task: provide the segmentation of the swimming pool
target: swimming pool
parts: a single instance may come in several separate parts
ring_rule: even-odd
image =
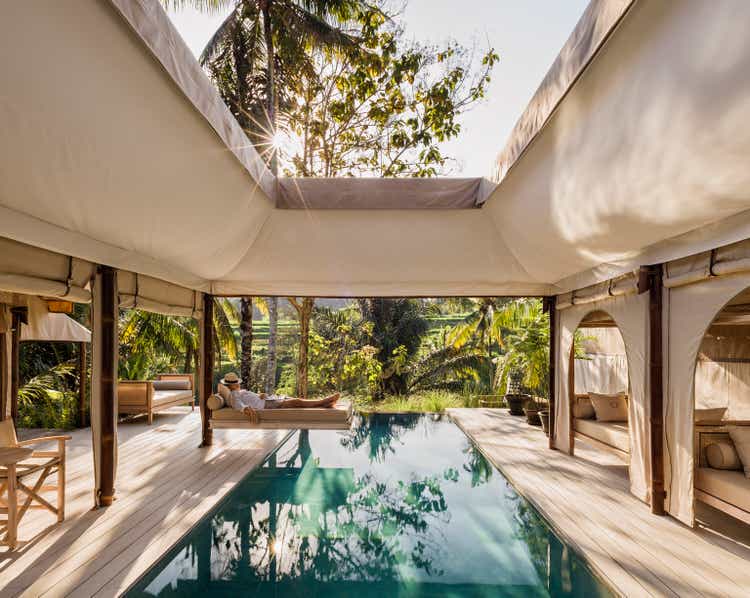
[[[284,596],[327,597],[602,596],[611,595],[576,554],[557,537],[538,513],[481,454],[461,430],[445,416],[376,414],[358,417],[351,431],[299,431],[291,434],[265,462],[236,486],[231,493],[129,591],[127,596]]]

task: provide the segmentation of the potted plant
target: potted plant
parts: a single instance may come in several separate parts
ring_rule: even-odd
[[[529,396],[521,392],[521,384],[523,377],[523,372],[517,370],[513,370],[508,373],[507,380],[507,391],[504,398],[509,408],[510,415],[519,416],[524,415],[524,407],[529,398]]]
[[[550,436],[550,429],[549,425],[550,419],[550,411],[548,402],[545,398],[543,407],[540,410],[538,414],[541,424],[543,430],[546,436]]]
[[[541,409],[541,405],[536,397],[529,397],[523,410],[524,414],[526,415],[527,423],[531,425],[540,426],[542,425],[539,414]]]

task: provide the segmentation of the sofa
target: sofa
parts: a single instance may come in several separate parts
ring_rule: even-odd
[[[750,422],[741,421],[723,421],[714,423],[696,422],[694,445],[695,453],[694,457],[696,466],[694,478],[695,498],[700,501],[726,513],[733,517],[750,525],[750,478],[746,477],[742,469],[719,469],[712,467],[707,456],[707,448],[712,444],[732,442],[728,432],[728,426],[749,426]]]
[[[179,405],[190,405],[194,411],[194,379],[193,374],[158,374],[155,380],[141,381],[122,380],[118,382],[118,413],[126,415],[146,415],[149,425],[153,422],[154,413]]]
[[[577,406],[589,400],[588,394],[576,394],[571,401],[571,436],[593,445],[616,455],[626,462],[630,460],[630,441],[628,421],[600,421],[594,417],[576,417]]]

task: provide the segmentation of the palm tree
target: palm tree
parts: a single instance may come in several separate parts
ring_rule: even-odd
[[[198,323],[192,318],[164,315],[133,309],[123,313],[120,323],[120,343],[124,378],[141,379],[154,373],[153,370],[160,358],[166,357],[170,362],[175,362],[176,356],[184,356],[183,372],[197,371],[198,361]],[[237,321],[237,310],[229,299],[216,299],[216,309],[214,309],[214,345],[220,366],[222,352],[234,361],[238,358],[237,344],[233,328]]]
[[[267,362],[265,392],[270,394],[274,391],[276,383],[277,361],[277,343],[278,321],[278,297],[266,297],[269,319],[269,330],[267,356]]]
[[[504,354],[498,358],[498,365],[495,375],[495,388],[504,389],[508,379],[514,372],[519,372],[522,376],[521,382],[526,388],[547,397],[549,382],[549,317],[543,310],[541,301],[532,299],[511,301],[501,310],[496,313],[493,323],[494,335],[502,339]]]
[[[276,133],[279,100],[287,97],[296,78],[304,71],[309,70],[310,60],[307,50],[312,47],[331,49],[357,49],[357,39],[343,31],[341,26],[354,18],[358,10],[368,8],[365,0],[163,0],[166,5],[178,8],[191,5],[200,10],[215,13],[231,7],[230,13],[208,42],[200,58],[202,65],[207,67],[226,102],[256,145],[262,146],[272,173],[277,174],[278,160],[273,141]]]
[[[458,349],[468,346],[481,347],[484,352],[488,364],[492,364],[493,351],[502,346],[501,330],[495,327],[496,313],[509,303],[506,299],[487,297],[479,298],[462,298],[451,302],[469,311],[468,315],[448,332],[448,342]],[[494,376],[491,370],[487,386],[492,383]]]
[[[237,302],[227,298],[216,298],[215,302],[213,331],[214,335],[215,358],[218,369],[221,370],[222,356],[222,350],[230,361],[236,362],[239,357],[237,342],[234,331],[239,325],[240,317]]]
[[[278,175],[278,149],[275,144],[280,98],[284,107],[291,98],[295,80],[300,74],[312,70],[307,50],[312,46],[330,49],[357,49],[357,40],[336,26],[352,20],[357,10],[367,8],[364,0],[163,0],[167,6],[179,8],[189,4],[202,11],[215,12],[231,7],[231,12],[208,42],[200,58],[201,64],[208,69],[223,99],[266,161],[273,175]],[[272,392],[275,385],[278,298],[268,298],[269,316],[269,333],[266,392]],[[251,330],[253,322],[242,320],[242,328]]]
[[[269,315],[267,304],[265,298],[257,297],[247,296],[241,298],[239,304],[240,340],[241,353],[240,366],[240,376],[246,388],[253,388],[253,383],[252,367],[253,319],[254,309],[257,308],[264,315]]]
[[[198,351],[198,326],[193,318],[169,316],[135,309],[131,309],[123,313],[120,326],[120,341],[123,360],[123,374],[126,379],[142,379],[156,372],[151,371],[160,357],[166,357],[173,362],[177,356],[184,356],[183,371],[188,372],[197,367]]]

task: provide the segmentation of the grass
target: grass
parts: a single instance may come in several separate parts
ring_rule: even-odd
[[[463,395],[447,391],[426,391],[404,396],[390,396],[381,401],[375,401],[369,397],[357,397],[353,400],[358,410],[368,412],[417,412],[442,413],[449,408],[478,407],[478,398],[473,395]]]

